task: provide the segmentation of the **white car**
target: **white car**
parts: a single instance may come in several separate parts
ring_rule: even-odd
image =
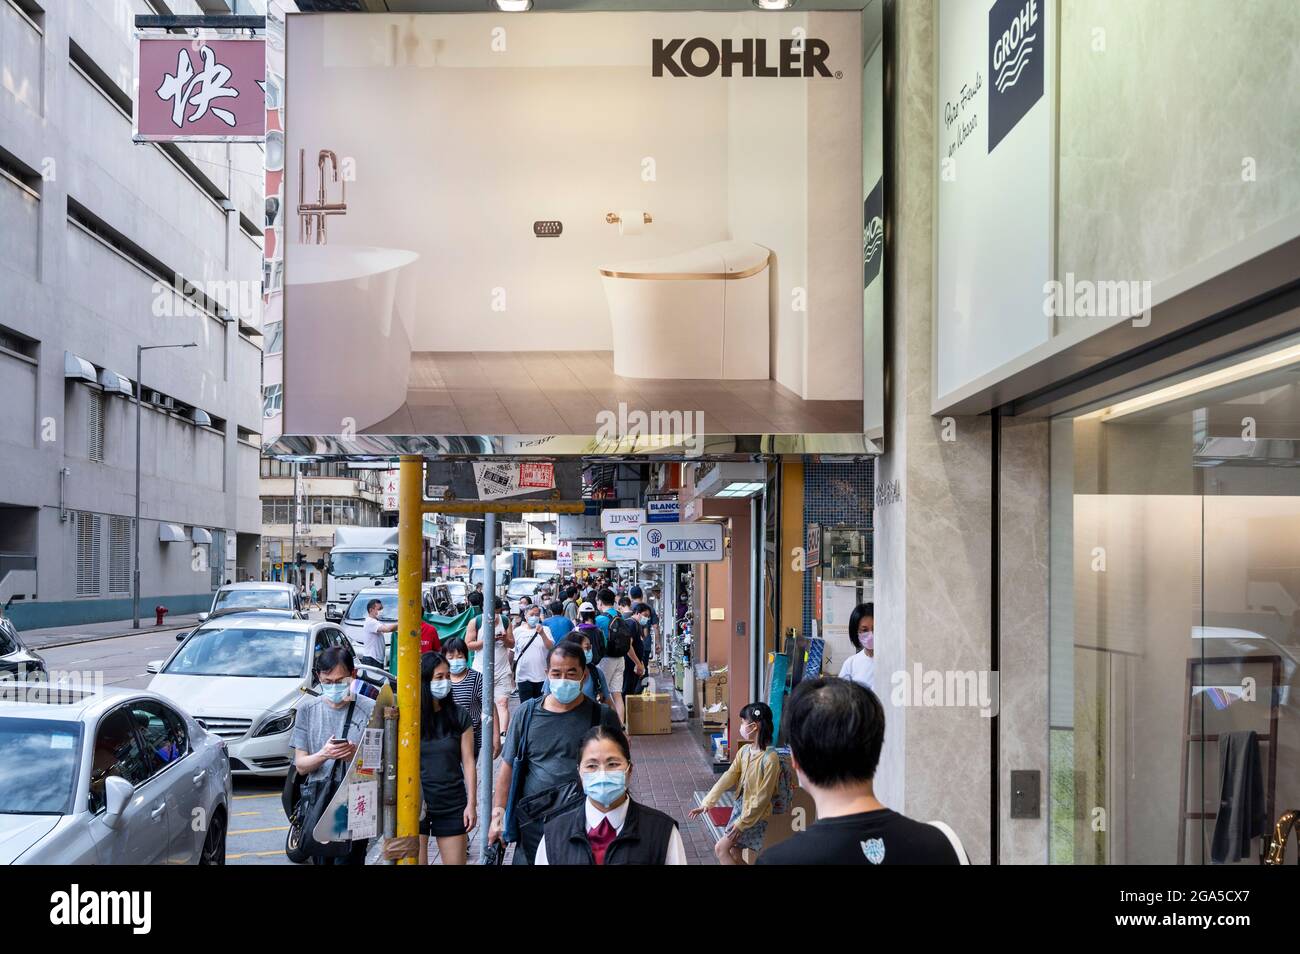
[[[545,581],[535,577],[518,577],[511,580],[507,588],[506,594],[511,614],[518,614],[522,596],[528,596],[536,606],[537,602],[537,592],[539,588]]]
[[[379,613],[379,620],[384,623],[398,622],[398,590],[394,587],[369,587],[358,591],[344,613],[341,623],[356,655],[360,656],[364,643],[364,623],[367,613],[367,606],[372,599],[379,599],[382,604]],[[430,584],[422,584],[422,614],[437,612],[434,603],[434,592]],[[384,634],[385,652],[385,664],[391,652],[391,632]]]
[[[0,698],[0,864],[224,864],[232,793],[230,769],[223,742],[169,702],[153,692],[112,688],[95,691],[29,682],[8,684]]]
[[[205,728],[225,741],[233,773],[266,776],[284,776],[291,763],[290,736],[298,708],[315,682],[314,662],[316,655],[331,645],[347,645],[346,637],[337,624],[289,618],[273,613],[247,613],[214,618],[186,635],[167,661],[150,662],[146,670],[156,674],[149,688],[175,702]]]
[[[250,582],[226,584],[216,591],[209,611],[198,613],[198,621],[203,622],[211,618],[226,614],[259,610],[273,610],[301,618],[307,615],[298,591],[292,584],[280,582]]]

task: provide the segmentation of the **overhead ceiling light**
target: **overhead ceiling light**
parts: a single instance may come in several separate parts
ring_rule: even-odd
[[[502,12],[510,13],[521,12],[528,12],[532,7],[532,0],[490,0],[489,6],[493,7]]]
[[[771,11],[776,11],[787,10],[791,8],[795,5],[796,0],[753,0],[754,5],[760,10]]]
[[[1104,422],[1113,420],[1212,389],[1230,384],[1293,364],[1300,361],[1300,344],[1250,359],[1104,408],[1085,417],[1098,417]]]

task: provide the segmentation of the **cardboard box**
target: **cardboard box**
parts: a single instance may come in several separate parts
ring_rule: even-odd
[[[655,693],[629,696],[625,698],[629,731],[633,735],[652,735],[667,734],[671,732],[671,693]]]

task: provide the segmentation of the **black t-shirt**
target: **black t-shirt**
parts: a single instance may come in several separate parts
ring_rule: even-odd
[[[452,720],[457,727],[456,731],[431,738],[422,738],[420,744],[420,766],[422,786],[427,813],[439,815],[462,811],[468,806],[461,753],[461,741],[464,732],[472,727],[472,719],[467,711],[447,697],[440,704],[451,707]]]
[[[869,865],[908,864],[912,865],[959,864],[959,859],[947,837],[939,828],[910,819],[888,808],[818,820],[803,833],[799,833],[763,852],[758,859],[758,864],[793,865]]]

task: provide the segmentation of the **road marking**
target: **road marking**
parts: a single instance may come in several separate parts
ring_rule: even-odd
[[[285,852],[281,848],[280,850],[270,851],[249,852],[229,854],[226,855],[227,860],[232,859],[237,859],[247,857],[265,857],[278,855],[283,857]]]
[[[283,796],[275,794],[264,794],[262,795],[244,795],[234,796],[234,800],[252,799],[275,798],[279,798]]]
[[[290,827],[286,825],[284,826],[259,828],[236,830],[229,830],[228,834],[233,835],[270,832],[287,831]]]
[[[255,816],[263,813],[259,811],[245,811],[243,812],[238,812],[232,813],[236,816]]]
[[[74,665],[80,663],[91,661],[91,657],[87,657],[87,658],[69,661],[66,665]]]

